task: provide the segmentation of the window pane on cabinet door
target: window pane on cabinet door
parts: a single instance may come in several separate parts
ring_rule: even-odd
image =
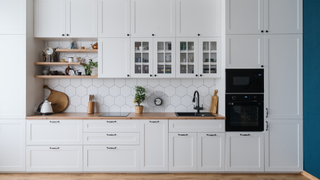
[[[215,65],[211,65],[210,70],[211,75],[213,73],[217,73],[217,66]]]
[[[164,42],[158,42],[157,46],[158,44],[158,51],[164,51]]]
[[[190,65],[189,63],[188,68],[188,74],[193,74],[194,72],[194,65]]]
[[[143,61],[141,62],[145,63],[149,63],[149,54],[147,53],[143,53]]]
[[[194,49],[194,42],[188,42],[188,51],[193,51]]]
[[[139,53],[135,53],[135,63],[141,63],[141,54]]]
[[[141,65],[135,65],[135,74],[141,74]]]
[[[165,73],[167,74],[171,74],[172,71],[171,66],[172,65],[165,65]]]
[[[180,62],[182,63],[186,63],[186,53],[181,53],[180,56]]]
[[[166,66],[162,65],[158,65],[158,72],[156,73],[161,74],[165,73],[164,72],[164,67]]]
[[[217,42],[210,42],[210,50],[212,51],[216,51],[217,49]]]
[[[165,58],[163,53],[158,53],[158,63],[164,63],[164,60]]]
[[[143,74],[148,74],[149,72],[149,65],[143,65],[143,69],[142,70]]]
[[[166,53],[165,56],[165,62],[167,63],[171,63],[171,53]]]
[[[217,62],[217,58],[215,57],[217,57],[216,53],[211,53],[210,56],[210,61],[211,63],[216,62]]]
[[[203,73],[205,74],[209,74],[209,65],[203,65]]]
[[[203,51],[209,51],[209,42],[203,42]]]
[[[194,53],[188,53],[188,61],[189,63],[193,63],[194,61]]]
[[[209,53],[203,53],[203,61],[204,63],[208,63],[209,61]]]
[[[182,74],[186,74],[187,73],[187,69],[186,65],[180,65],[180,73]]]
[[[170,42],[165,42],[165,50],[167,51],[171,51],[172,47],[172,43]]]

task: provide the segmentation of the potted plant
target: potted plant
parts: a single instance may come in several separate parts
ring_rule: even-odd
[[[145,88],[144,88],[141,86],[136,86],[135,88],[136,92],[134,100],[134,103],[138,103],[137,104],[135,107],[135,112],[138,114],[142,114],[143,110],[143,106],[139,105],[145,100]]]
[[[89,63],[88,64],[84,64],[83,66],[85,70],[86,75],[97,75],[97,72],[93,73],[92,70],[93,68],[97,68],[98,66],[98,62],[92,62],[92,59],[89,59]]]

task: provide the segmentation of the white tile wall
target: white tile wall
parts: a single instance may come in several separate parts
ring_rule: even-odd
[[[63,92],[68,95],[70,103],[65,112],[87,112],[88,96],[90,94],[94,94],[96,102],[96,112],[104,112],[108,111],[112,112],[121,111],[128,111],[135,112],[134,108],[135,104],[133,103],[135,91],[134,87],[138,85],[146,88],[147,98],[142,104],[145,105],[144,112],[164,112],[187,111],[194,111],[193,106],[192,99],[194,91],[198,90],[200,94],[200,102],[204,107],[204,111],[209,111],[211,99],[212,96],[216,87],[214,79],[48,79],[44,81],[46,85],[55,90]],[[155,91],[160,91],[165,93],[169,102],[164,103],[164,106],[157,107],[149,105],[148,96]],[[93,59],[94,62],[98,60],[98,53],[60,53],[60,59],[64,58],[73,57],[75,61],[77,57],[85,58],[88,64],[89,59]],[[45,46],[49,46],[55,48],[70,48],[71,44],[71,40],[66,40],[64,41],[49,41],[45,42]],[[84,46],[87,48],[91,48],[90,44],[93,44],[97,41],[86,40],[84,41],[75,41],[76,47]],[[56,70],[64,72],[67,66],[50,66],[50,70]],[[74,69],[84,73],[84,70],[82,66],[73,66]],[[45,90],[45,99],[49,96],[50,92],[49,90]]]
[[[94,94],[96,102],[96,112],[104,112],[108,111],[112,112],[123,111],[135,112],[134,108],[135,104],[133,103],[135,91],[134,88],[137,85],[143,86],[146,90],[147,99],[142,103],[145,107],[144,112],[164,112],[187,111],[194,111],[193,106],[192,99],[194,91],[198,90],[200,94],[200,102],[204,107],[204,111],[209,111],[211,99],[211,97],[214,93],[215,88],[216,88],[214,79],[47,79],[44,83],[51,88],[65,93],[68,95],[70,103],[65,112],[87,112],[88,96],[90,94]],[[163,91],[169,102],[164,103],[164,106],[158,107],[152,106],[148,103],[147,103],[151,93],[157,91]],[[45,89],[45,99],[49,96],[50,91]]]

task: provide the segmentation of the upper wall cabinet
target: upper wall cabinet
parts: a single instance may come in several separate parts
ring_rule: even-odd
[[[83,38],[97,38],[97,0],[35,0],[34,7],[35,5],[34,16],[34,37],[45,37],[54,38],[58,37]]]
[[[0,30],[0,34],[26,34],[26,1],[24,0],[14,0],[6,1],[2,0],[1,2],[0,0],[0,25],[1,23]]]
[[[221,36],[221,1],[219,0],[176,0],[176,36],[182,37],[209,36]]]
[[[101,37],[126,37],[130,36],[130,0],[98,0],[98,36]]]
[[[175,0],[132,0],[131,9],[131,31],[133,37],[175,37]]]
[[[302,0],[239,0],[226,0],[226,34],[256,34],[267,33],[271,34],[288,33],[302,33]]]

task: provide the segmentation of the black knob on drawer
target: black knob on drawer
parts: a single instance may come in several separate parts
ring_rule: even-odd
[[[261,34],[262,33],[265,31],[261,30]]]
[[[151,35],[154,36],[154,34]]]
[[[65,36],[65,34],[62,34],[62,36]]]
[[[270,31],[266,30],[266,34],[267,33]]]
[[[127,36],[130,36],[128,33]]]
[[[195,76],[198,77],[197,73]]]
[[[127,78],[128,77],[131,75],[127,74]]]
[[[197,35],[200,36],[200,34]]]
[[[152,74],[150,74],[150,77],[152,77]]]

